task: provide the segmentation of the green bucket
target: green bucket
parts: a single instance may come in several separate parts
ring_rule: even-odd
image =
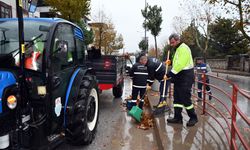
[[[131,110],[129,111],[129,115],[130,115],[134,118],[135,118],[136,121],[140,122],[141,121],[141,117],[143,110],[141,109],[137,106],[133,106]]]

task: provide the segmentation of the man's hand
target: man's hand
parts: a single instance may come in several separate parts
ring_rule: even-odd
[[[164,75],[163,80],[168,80],[172,78],[170,77],[169,77],[166,75]]]
[[[147,84],[146,90],[149,91],[147,90],[151,90],[151,86],[150,86]]]
[[[170,64],[171,66],[171,59],[170,61],[169,59],[165,61],[165,64],[169,66]]]

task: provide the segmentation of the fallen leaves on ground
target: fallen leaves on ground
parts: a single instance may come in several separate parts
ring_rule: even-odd
[[[144,107],[148,107],[149,105],[149,100],[147,94],[144,99]]]
[[[148,129],[153,127],[153,116],[150,114],[144,114],[143,112],[142,117],[140,124],[136,127],[139,129],[148,130]]]

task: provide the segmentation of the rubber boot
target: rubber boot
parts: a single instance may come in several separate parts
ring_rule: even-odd
[[[183,123],[182,118],[182,113],[181,115],[182,111],[182,108],[176,107],[174,109],[174,118],[168,118],[167,121],[168,123],[172,123],[181,124]]]
[[[186,125],[186,126],[190,127],[195,125],[198,121],[197,114],[195,112],[194,108],[193,108],[189,110],[186,110],[188,114],[188,115],[190,118]]]

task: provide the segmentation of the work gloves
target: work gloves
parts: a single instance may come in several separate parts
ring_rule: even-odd
[[[165,64],[169,66],[170,64],[171,66],[171,60],[167,60],[166,59]]]

